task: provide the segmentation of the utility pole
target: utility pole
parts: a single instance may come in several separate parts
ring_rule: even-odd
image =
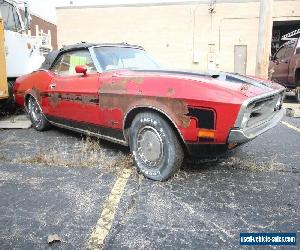
[[[264,78],[268,78],[268,74],[269,58],[271,50],[272,31],[273,23],[272,17],[273,11],[273,0],[260,0],[260,7],[259,24],[258,41],[257,45],[256,64],[256,76]]]

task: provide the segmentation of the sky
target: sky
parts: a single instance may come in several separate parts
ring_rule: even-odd
[[[58,6],[69,6],[71,1],[72,3],[73,1],[73,5],[94,5],[115,4],[141,3],[158,2],[179,2],[183,0],[127,0],[74,0],[27,0],[29,4],[30,9],[33,13],[38,15],[52,22],[56,22],[56,12],[55,7]],[[190,0],[191,1],[196,1],[194,0]],[[185,1],[189,1],[189,0],[185,0]]]

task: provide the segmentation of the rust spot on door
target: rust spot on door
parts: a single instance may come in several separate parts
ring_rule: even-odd
[[[50,104],[51,106],[56,107],[58,105],[61,98],[60,99],[59,94],[55,93],[54,93],[52,94],[51,94],[49,98]]]

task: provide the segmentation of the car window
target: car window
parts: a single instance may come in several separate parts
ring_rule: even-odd
[[[288,47],[284,46],[280,48],[277,52],[275,58],[277,59],[281,59],[285,57],[285,55],[287,48]]]
[[[107,46],[108,47],[99,47],[94,50],[98,61],[101,67],[104,71],[118,69],[158,69],[159,66],[144,50],[127,47]]]
[[[15,31],[19,31],[22,29],[19,17],[13,5],[5,1],[1,0],[0,1],[0,11],[2,16],[4,28],[7,30]]]
[[[87,67],[87,71],[90,72],[95,72],[97,71],[93,62],[91,58],[90,53],[88,50],[79,50],[75,51],[67,52],[60,56],[54,65],[51,69],[51,71],[59,75],[65,76],[72,75],[76,74],[75,69],[76,65],[84,65]]]

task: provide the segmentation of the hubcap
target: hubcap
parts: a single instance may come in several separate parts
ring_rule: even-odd
[[[148,126],[144,126],[146,127],[141,128],[138,134],[137,142],[138,150],[139,155],[144,162],[149,166],[155,168],[160,162],[162,158],[163,154],[163,144],[161,136],[155,128]]]
[[[39,125],[42,119],[42,116],[41,111],[39,107],[35,101],[31,97],[28,102],[28,111],[33,120],[33,122],[37,125]]]

